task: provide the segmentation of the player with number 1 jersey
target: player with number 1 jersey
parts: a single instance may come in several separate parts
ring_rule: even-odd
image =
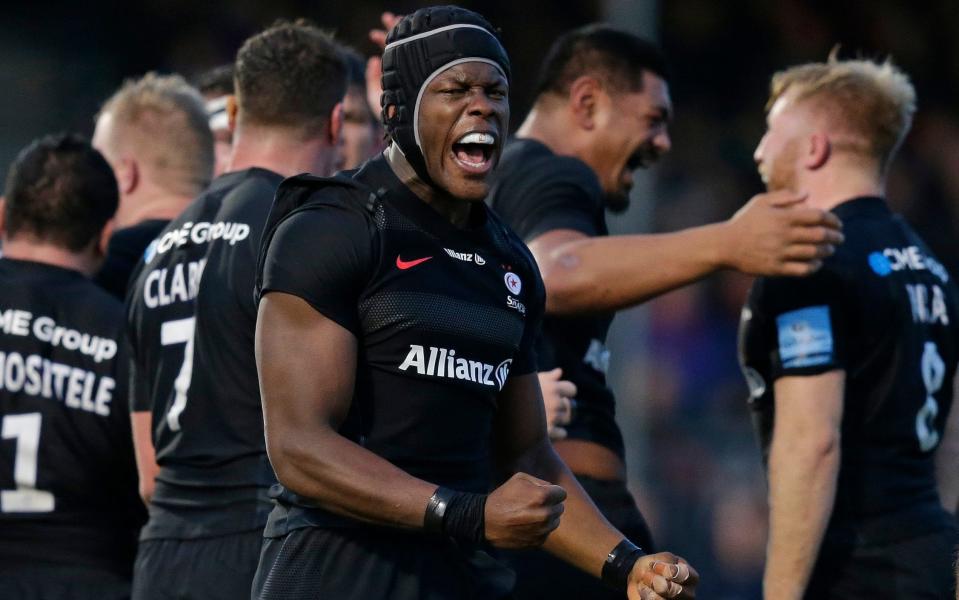
[[[21,600],[70,599],[122,600],[129,597],[136,536],[146,514],[138,496],[127,408],[127,383],[121,344],[122,304],[89,280],[101,263],[105,224],[114,216],[118,202],[116,180],[106,160],[79,136],[57,135],[37,140],[21,152],[8,173],[3,211],[3,256],[0,260],[0,598]]]

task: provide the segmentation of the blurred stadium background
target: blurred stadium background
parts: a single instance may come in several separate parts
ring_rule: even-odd
[[[845,55],[890,56],[911,75],[919,93],[919,114],[889,181],[890,200],[931,244],[953,274],[959,271],[959,8],[954,0],[897,1],[631,0],[485,0],[460,3],[486,15],[502,32],[513,62],[512,123],[517,126],[529,108],[537,63],[558,32],[600,19],[660,41],[675,72],[671,87],[676,108],[672,153],[638,180],[630,212],[612,220],[613,231],[664,231],[726,218],[762,187],[750,156],[764,129],[763,111],[770,74],[787,65],[824,58],[837,42]],[[614,360],[611,383],[618,393],[621,422],[627,437],[632,487],[661,545],[686,556],[703,574],[702,597],[721,600],[758,599],[765,539],[764,480],[745,402],[746,390],[736,363],[735,340],[738,313],[750,280],[733,274],[721,274],[619,316],[610,337]],[[376,51],[365,37],[384,9],[401,13],[432,2],[354,0],[323,3],[292,0],[209,2],[158,0],[118,3],[93,0],[85,2],[34,2],[5,7],[0,30],[0,163],[8,165],[19,148],[41,133],[69,129],[90,135],[98,106],[125,78],[153,70],[193,75],[231,60],[242,40],[278,18],[308,17],[366,55]]]

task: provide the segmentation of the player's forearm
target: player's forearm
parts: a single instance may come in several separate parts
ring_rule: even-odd
[[[609,552],[624,538],[603,516],[548,442],[530,450],[518,463],[522,470],[564,488],[567,493],[564,512],[558,528],[549,535],[543,547],[547,551],[596,577],[600,577],[602,566]]]
[[[155,487],[155,481],[159,468],[156,462],[155,450],[152,440],[152,413],[148,411],[137,411],[131,413],[131,423],[136,465],[138,473],[140,495],[145,504],[150,504]]]
[[[831,514],[835,496],[840,461],[839,436],[830,432],[819,436],[774,438],[770,452],[769,471],[770,531],[764,582],[766,600],[799,600],[803,596]]]
[[[269,455],[280,483],[298,495],[314,500],[331,512],[369,523],[407,529],[422,528],[427,504],[437,485],[415,478],[377,455],[347,439],[328,427],[316,428],[304,435],[292,433],[292,428],[286,427],[282,436],[267,436]]]
[[[556,315],[614,311],[641,303],[651,298],[696,281],[724,266],[723,257],[727,226],[720,223],[664,234],[613,236],[583,239],[564,244],[545,257],[538,257],[547,293],[547,313]]]

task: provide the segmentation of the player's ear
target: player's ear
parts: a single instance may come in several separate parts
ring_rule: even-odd
[[[133,158],[123,156],[118,162],[114,171],[121,195],[128,195],[134,191],[139,184],[140,175],[138,162]]]
[[[0,195],[0,237],[5,237],[5,197]]]
[[[339,101],[333,108],[330,115],[328,131],[328,141],[331,146],[335,146],[340,140],[343,122],[343,103]]]
[[[581,76],[572,82],[569,89],[568,104],[577,125],[585,130],[592,130],[595,126],[595,115],[598,105],[599,97],[602,92],[602,86],[596,78],[591,76]]]
[[[231,94],[226,97],[226,104],[225,108],[228,121],[228,128],[231,134],[231,135],[235,132],[238,112],[238,107],[235,95]]]
[[[115,228],[115,218],[111,218],[104,226],[97,242],[97,250],[101,256],[106,256],[109,242]]]
[[[827,134],[820,132],[813,132],[807,139],[807,145],[804,162],[807,169],[814,170],[821,168],[829,159],[831,152],[831,143]]]

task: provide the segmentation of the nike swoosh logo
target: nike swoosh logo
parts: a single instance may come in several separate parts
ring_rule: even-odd
[[[409,261],[403,261],[398,254],[396,261],[396,265],[399,269],[404,270],[411,268],[429,260],[433,257],[429,256],[422,258]]]

